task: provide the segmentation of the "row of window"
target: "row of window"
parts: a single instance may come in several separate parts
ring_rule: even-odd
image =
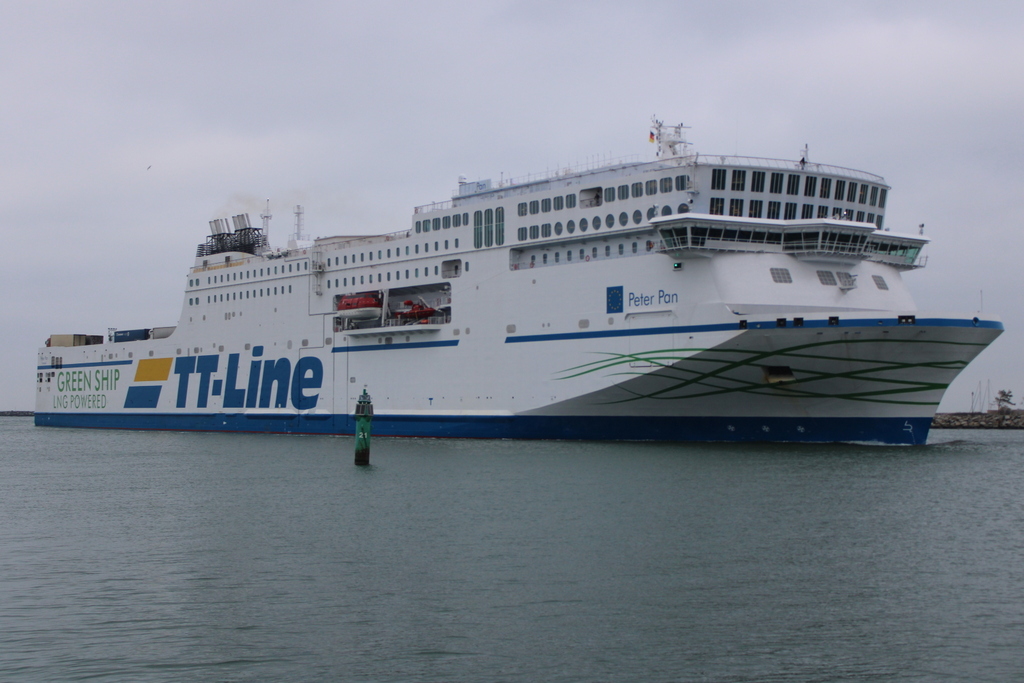
[[[871,223],[875,223],[880,229],[883,216],[839,207],[831,207],[831,216],[836,219]],[[773,219],[796,220],[799,205],[793,201],[785,203],[783,215],[783,204],[778,201],[767,201],[767,219]],[[815,217],[815,206],[811,204],[802,204],[800,219],[828,218],[830,210],[828,206],[819,205]],[[732,197],[729,201],[729,210],[728,215],[740,217],[744,216],[744,206],[745,200]],[[725,199],[720,197],[714,197],[710,199],[709,213],[713,215],[725,215]],[[764,208],[764,202],[760,200],[750,200],[747,216],[753,218],[761,218]]]
[[[287,263],[287,272],[285,269],[285,264],[271,267],[242,271],[235,271],[217,275],[207,276],[207,284],[215,284],[250,279],[258,277],[264,277],[264,271],[266,271],[266,276],[277,275],[280,268],[280,274],[296,272],[300,272],[304,270],[308,271],[309,267],[308,261],[303,262]],[[201,283],[201,278],[190,278],[188,287],[198,287]]]
[[[278,287],[270,287],[251,290],[246,290],[238,292],[231,292],[212,295],[207,295],[207,303],[213,303],[253,298],[260,298],[266,296],[274,296],[286,294],[285,285]],[[195,306],[200,304],[200,297],[189,298],[189,306]],[[292,285],[287,285],[287,293],[292,293]]]
[[[265,293],[263,288],[249,291],[224,293],[217,295],[207,296],[207,303],[212,303],[277,295],[286,293],[284,285],[278,287],[266,288]],[[414,279],[422,277],[430,277],[431,267],[404,269],[404,279]],[[333,280],[334,288],[353,286],[357,285],[357,276],[337,278]],[[383,273],[376,273],[376,282],[392,281],[392,272]],[[358,276],[358,285],[367,284],[367,277],[370,284],[374,283],[374,274]],[[200,297],[189,298],[189,306],[200,305]],[[395,270],[394,275],[394,280],[399,281],[403,279],[402,270]],[[434,265],[432,275],[437,276],[440,272],[439,266]],[[332,289],[332,279],[327,279],[327,289]],[[469,263],[465,262],[464,266],[465,272],[469,271]],[[287,285],[287,293],[292,293],[292,285]]]
[[[333,279],[333,288],[337,289],[351,286],[375,283],[374,274],[362,275],[356,276]],[[396,270],[392,279],[392,272],[376,273],[376,283],[395,281],[403,280],[402,270]],[[421,277],[421,268],[404,269],[404,279],[408,280]],[[422,276],[428,278],[431,274],[431,267],[423,267]],[[439,266],[434,265],[432,274],[437,277],[440,273]],[[332,289],[332,280],[327,279],[327,289]],[[463,269],[468,272],[470,263],[466,262]]]
[[[519,216],[524,216],[551,212],[552,210],[559,211],[564,208],[569,209],[575,208],[577,204],[577,199],[575,194],[570,194],[563,196],[559,196],[526,202],[519,203],[517,208]]]
[[[616,225],[616,220],[620,226],[626,227],[632,219],[634,225],[639,225],[643,220],[643,213],[639,210],[635,210],[631,217],[625,212],[621,212],[617,217],[613,214],[609,214],[605,217],[596,216],[590,221],[585,218],[579,219],[579,232],[585,232],[592,227],[595,231],[604,226],[611,228]],[[562,234],[564,225],[560,222],[518,228],[517,235],[518,241],[551,237],[552,233],[557,236]],[[575,221],[570,220],[564,226],[565,233],[572,234],[578,229]],[[654,206],[647,210],[647,220],[654,218],[658,212]],[[672,215],[672,208],[664,205],[661,209],[661,216]],[[679,213],[687,213],[690,209],[689,204],[681,204],[678,208]]]
[[[816,274],[821,284],[827,286],[839,286],[845,289],[850,289],[856,287],[856,275],[841,271],[817,270]],[[789,268],[772,267],[769,271],[774,282],[785,284],[794,282]],[[877,289],[888,291],[889,287],[883,276],[873,274],[872,279]]]
[[[566,264],[574,261],[574,253],[578,252],[578,262],[597,260],[602,254],[598,247],[594,246],[589,251],[583,247],[577,250],[568,249],[564,252]],[[556,251],[552,253],[542,253],[538,261],[538,254],[531,254],[528,266],[532,268],[536,265],[549,265],[549,255],[553,264],[562,263],[562,252]],[[604,245],[603,254],[604,258],[610,258],[614,255],[621,256],[626,256],[626,244],[620,242],[614,252],[611,244]],[[639,243],[634,241],[631,245],[631,254],[639,254]],[[646,241],[646,252],[653,251],[655,245],[653,241]]]
[[[868,184],[836,179],[834,195],[832,191],[833,178],[794,174],[786,174],[779,172],[771,172],[769,180],[769,193],[782,194],[784,182],[786,195],[799,195],[801,191],[801,177],[803,181],[803,196],[840,201],[854,202],[885,208],[887,189]],[[746,191],[747,171],[733,168],[730,187],[732,191],[741,192]],[[727,169],[712,169],[711,191],[726,189]],[[759,193],[765,190],[766,171],[751,171],[750,191]]]
[[[469,213],[457,214],[418,221],[415,222],[415,232],[417,233],[441,230],[442,229],[457,228],[463,225],[469,225]]]
[[[391,259],[393,250],[395,258],[402,257],[402,248],[397,247],[393,249],[377,249],[376,254],[376,260]],[[370,262],[374,262],[374,251],[369,251],[351,255],[351,264]],[[350,261],[348,254],[335,257],[328,257],[326,264],[328,268],[335,266],[349,265]],[[404,255],[408,256],[421,253],[420,244],[404,246]],[[422,243],[423,253],[430,253],[431,247],[429,242]],[[436,252],[441,251],[441,241],[435,241],[432,248]],[[449,250],[449,240],[443,240],[443,250]],[[459,238],[454,238],[454,248],[459,249]]]

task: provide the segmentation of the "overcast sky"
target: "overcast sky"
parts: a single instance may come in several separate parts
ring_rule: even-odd
[[[635,154],[653,158],[647,135],[651,115],[690,126],[689,139],[700,153],[794,158],[807,143],[811,160],[878,173],[891,185],[885,223],[895,231],[915,232],[921,222],[932,240],[927,268],[905,274],[920,309],[958,312],[1001,317],[1008,330],[951,386],[941,410],[967,410],[978,384],[1024,396],[1021,215],[1024,101],[1024,2],[730,2],[726,1],[288,2],[9,2],[0,0],[0,228],[3,232],[0,311],[5,351],[0,356],[0,409],[33,409],[36,350],[50,334],[175,325],[196,246],[208,233],[208,220],[249,210],[255,223],[266,198],[272,201],[271,241],[281,245],[292,228],[292,207],[301,202],[311,236],[395,231],[408,227],[412,206],[449,199],[460,174],[472,179],[518,176],[597,158]]]

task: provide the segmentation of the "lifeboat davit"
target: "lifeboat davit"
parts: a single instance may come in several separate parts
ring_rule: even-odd
[[[381,317],[383,305],[382,298],[379,292],[365,292],[363,293],[345,294],[338,299],[337,312],[338,317],[354,320],[368,320]]]

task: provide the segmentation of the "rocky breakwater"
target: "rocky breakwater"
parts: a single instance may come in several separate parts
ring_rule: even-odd
[[[932,429],[1024,429],[1024,411],[994,412],[982,413],[940,413],[935,415],[932,422]]]

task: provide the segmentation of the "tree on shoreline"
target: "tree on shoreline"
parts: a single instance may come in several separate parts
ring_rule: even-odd
[[[1001,413],[1009,413],[1011,410],[1011,406],[1015,406],[1013,399],[1012,391],[1006,390],[999,390],[994,400],[998,411]]]

